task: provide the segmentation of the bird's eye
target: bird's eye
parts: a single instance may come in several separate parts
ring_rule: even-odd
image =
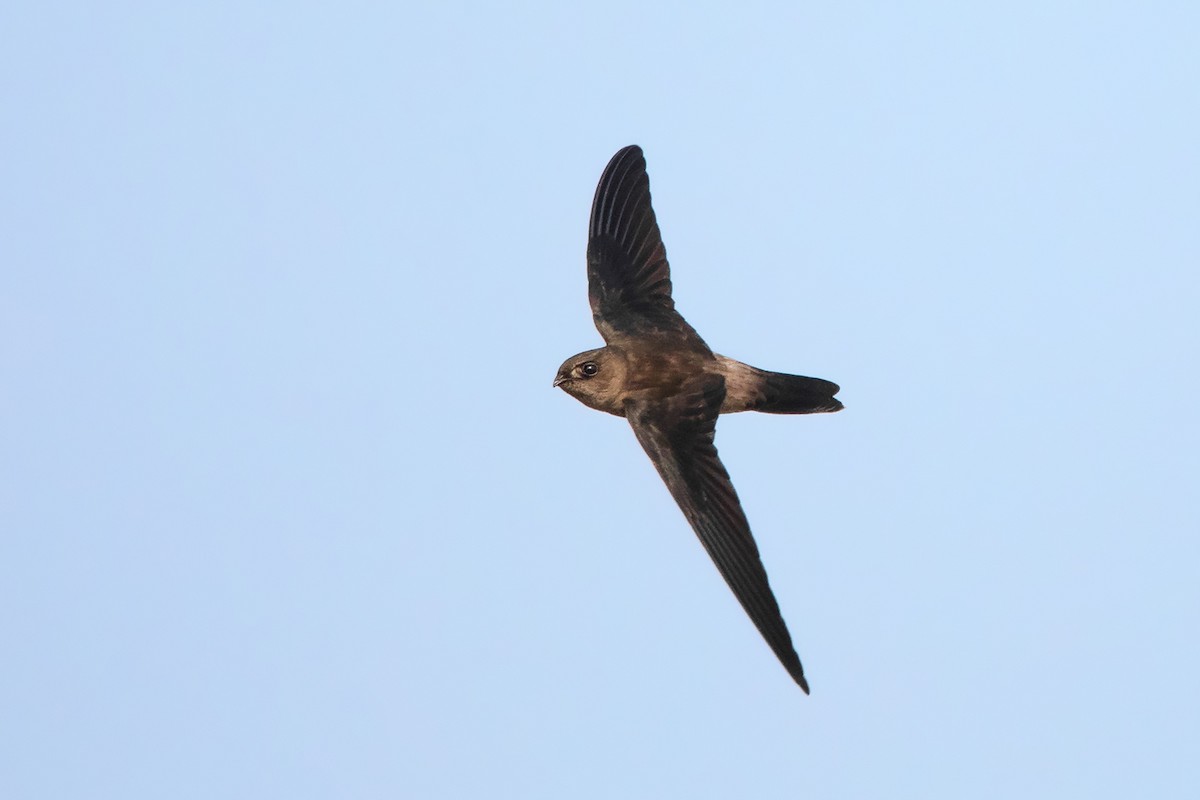
[[[579,368],[582,374],[587,377],[591,377],[597,374],[598,370],[598,365],[593,362],[586,362]]]

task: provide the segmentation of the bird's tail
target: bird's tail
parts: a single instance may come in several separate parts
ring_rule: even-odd
[[[762,371],[763,382],[762,399],[752,410],[768,413],[793,414],[836,412],[843,408],[842,402],[833,396],[839,391],[839,385],[823,379],[772,372]]]
[[[726,381],[727,396],[721,411],[725,413],[752,410],[766,413],[787,414],[802,414],[840,411],[844,405],[834,396],[839,390],[838,384],[822,379],[767,371],[718,355]]]

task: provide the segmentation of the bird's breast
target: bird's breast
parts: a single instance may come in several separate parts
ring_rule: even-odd
[[[715,362],[711,355],[686,349],[647,347],[628,354],[628,369],[624,388],[628,399],[654,401],[666,399],[679,393],[684,383],[698,373],[711,369]]]

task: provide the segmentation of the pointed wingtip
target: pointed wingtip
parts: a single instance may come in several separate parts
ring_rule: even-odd
[[[620,148],[610,159],[607,169],[611,169],[622,162],[640,160],[644,163],[644,154],[642,148],[638,145],[633,144]]]

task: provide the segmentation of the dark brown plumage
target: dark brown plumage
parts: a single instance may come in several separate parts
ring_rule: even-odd
[[[718,414],[750,410],[786,414],[840,411],[837,385],[820,379],[764,371],[714,353],[674,308],[667,257],[652,207],[645,162],[640,147],[630,145],[613,156],[598,184],[592,208],[588,248],[589,299],[594,321],[608,346],[576,355],[562,364],[553,383],[587,405],[628,419],[636,436],[730,588],[788,672],[807,694],[809,688],[737,495],[713,443]]]

